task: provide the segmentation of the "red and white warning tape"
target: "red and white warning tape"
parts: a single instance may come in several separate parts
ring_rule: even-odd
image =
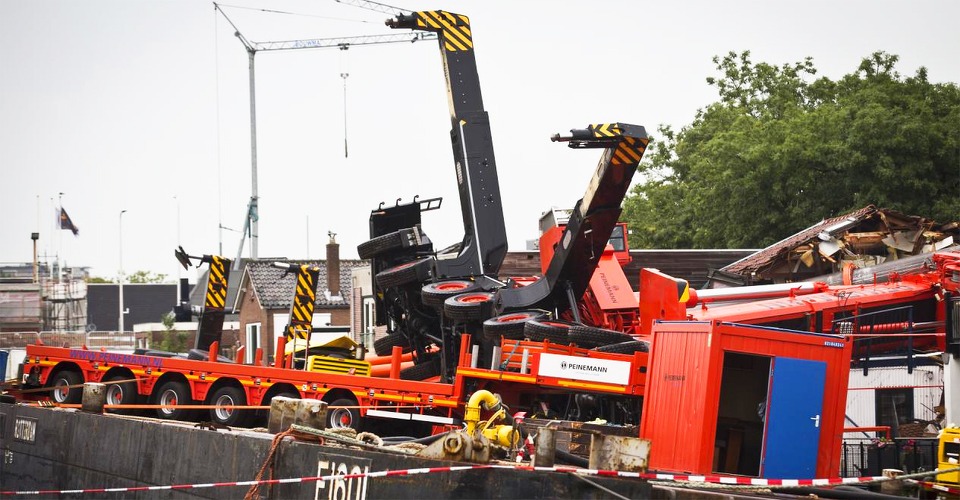
[[[334,474],[321,476],[247,481],[113,488],[98,488],[63,490],[38,490],[26,491],[0,490],[0,496],[81,494],[96,493],[122,493],[142,491],[198,489],[217,487],[232,487],[261,485],[303,483],[362,478],[373,478],[484,469],[514,469],[541,472],[557,472],[610,477],[635,478],[652,480],[777,487],[812,486],[826,486],[890,480],[882,476],[872,476],[848,478],[800,479],[770,479],[726,476],[647,473],[589,469],[570,467],[543,467],[500,465],[469,465],[456,466],[394,470],[349,474]]]
[[[960,495],[960,488],[947,486],[942,484],[923,481],[918,481],[918,485],[919,484],[928,489],[929,489],[946,493],[953,495]]]

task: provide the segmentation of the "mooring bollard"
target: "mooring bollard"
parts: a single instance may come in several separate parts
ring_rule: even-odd
[[[300,400],[282,396],[272,398],[270,411],[268,419],[268,432],[274,433],[278,433],[288,429],[293,422],[294,424],[297,405]]]
[[[101,383],[88,382],[83,384],[83,388],[81,404],[81,410],[85,412],[96,413],[103,413],[104,407],[106,403],[106,385]]]
[[[326,429],[327,403],[317,399],[296,399],[279,396],[272,399],[268,423],[268,432],[277,433],[285,431],[293,424],[305,426],[317,429]]]
[[[882,475],[887,478],[891,478],[890,480],[880,483],[880,489],[881,493],[891,495],[902,495],[904,488],[903,481],[897,478],[905,473],[903,470],[889,468],[882,470]]]
[[[650,440],[625,436],[605,435],[597,433],[591,436],[589,463],[588,468],[595,469],[625,471],[633,472],[646,470],[650,447]]]
[[[533,466],[538,467],[551,467],[555,465],[556,443],[556,432],[554,428],[541,427],[537,432],[535,443],[535,453],[533,462]]]
[[[302,399],[297,406],[295,412],[295,419],[294,423],[316,429],[326,429],[327,411],[327,403],[320,400],[312,399]]]

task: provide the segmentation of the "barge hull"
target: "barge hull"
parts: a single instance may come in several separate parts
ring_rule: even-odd
[[[203,429],[183,423],[93,414],[77,411],[0,403],[0,491],[67,490],[223,483],[253,480],[269,455],[274,435],[265,432]],[[639,479],[596,477],[583,478],[567,473],[504,469],[474,469],[470,470],[260,486],[260,497],[270,499],[303,498],[380,498],[403,499],[443,498],[610,498],[600,486],[630,498],[650,498],[650,484]],[[275,479],[465,465],[390,453],[336,447],[284,439],[275,449],[274,474]],[[226,486],[187,489],[68,495],[63,497],[90,498],[185,498],[236,499],[246,494],[248,486]]]

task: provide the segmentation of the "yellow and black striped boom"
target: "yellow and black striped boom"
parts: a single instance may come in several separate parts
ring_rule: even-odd
[[[464,235],[457,255],[453,258],[443,258],[436,261],[436,276],[461,277],[497,274],[507,251],[507,244],[502,204],[488,115],[484,109],[474,50],[473,35],[468,16],[438,10],[415,12],[388,20],[387,25],[393,28],[404,28],[437,33],[444,68],[452,126],[451,135],[464,231]]]
[[[622,211],[621,206],[649,141],[645,127],[615,122],[589,125],[586,129],[573,129],[568,136],[554,135],[551,139],[556,142],[567,142],[570,148],[604,148],[603,154],[583,196],[576,204],[542,279],[529,286],[498,291],[497,301],[501,310],[535,307],[549,309],[571,310],[576,318],[576,302],[586,290],[592,275]]]
[[[280,262],[273,264],[277,267],[286,268],[288,273],[294,273],[296,277],[295,290],[289,316],[289,321],[284,330],[287,343],[298,341],[309,342],[314,312],[320,267],[312,264],[285,264]]]
[[[175,252],[175,256],[185,269],[189,269],[192,259],[209,264],[207,283],[204,304],[199,317],[197,334],[194,348],[206,352],[214,342],[220,342],[222,338],[228,287],[229,272],[232,261],[224,257],[215,255],[192,256],[187,254],[181,246]]]

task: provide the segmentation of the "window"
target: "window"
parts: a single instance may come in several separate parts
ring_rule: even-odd
[[[362,331],[366,333],[373,333],[375,322],[375,302],[373,296],[365,296],[363,299],[363,308]]]
[[[875,397],[876,425],[881,426],[888,425],[895,428],[904,423],[912,422],[914,418],[913,389],[909,388],[899,388],[897,389],[879,389],[875,391]]]
[[[260,331],[261,327],[260,323],[252,323],[246,325],[245,340],[245,357],[244,362],[250,364],[253,362],[256,351],[260,346]]]
[[[619,224],[613,227],[613,229],[608,243],[613,246],[614,251],[622,251],[626,250],[626,247],[624,231],[624,226]]]
[[[312,327],[324,327],[332,325],[332,313],[315,313],[312,318]]]

